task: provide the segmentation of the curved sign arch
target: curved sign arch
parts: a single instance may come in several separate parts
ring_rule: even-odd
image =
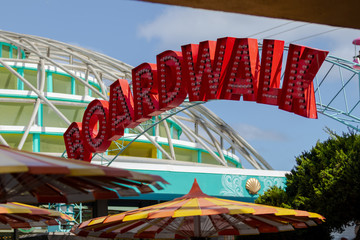
[[[190,102],[199,101],[205,102],[214,99],[254,101],[264,104],[275,105],[280,109],[309,118],[317,118],[317,114],[313,83],[313,80],[329,52],[298,45],[290,44],[286,64],[283,81],[281,84],[281,75],[284,47],[284,41],[265,39],[262,46],[261,61],[257,40],[250,38],[238,38],[227,37],[217,39],[217,41],[204,41],[197,44],[189,44],[181,47],[182,51],[165,51],[157,55],[157,63],[143,63],[132,70],[133,93],[131,90],[127,80],[119,79],[110,86],[110,101],[93,100],[86,109],[81,123],[72,123],[64,134],[64,140],[68,157],[86,161],[90,161],[93,153],[105,152],[112,142],[123,136],[125,128],[133,128],[152,117],[179,106],[188,97]]]

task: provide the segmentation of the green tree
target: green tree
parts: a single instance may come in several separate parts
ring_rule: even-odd
[[[326,218],[326,222],[322,228],[326,232],[337,231],[341,231],[346,227],[349,222],[360,220],[360,135],[353,132],[343,133],[341,136],[329,131],[330,136],[325,142],[317,142],[316,146],[309,151],[303,152],[296,160],[297,164],[286,177],[287,178],[286,189],[272,188],[258,198],[257,203],[304,210],[318,213],[322,215]]]

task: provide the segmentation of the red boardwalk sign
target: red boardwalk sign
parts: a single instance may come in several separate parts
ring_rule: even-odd
[[[82,123],[74,122],[73,122],[64,133],[64,140],[68,157],[70,158],[82,160],[90,162],[90,161],[92,157],[92,153],[86,149],[84,147],[82,133]]]
[[[279,95],[281,91],[280,87],[281,73],[283,55],[284,47],[284,41],[278,40],[264,40],[262,52],[260,73],[257,100],[258,103],[268,104],[273,105],[277,105],[280,97]]]
[[[134,102],[132,94],[130,90],[130,87],[127,80],[121,79],[114,82],[110,87],[109,117],[108,126],[108,140],[114,141],[118,139],[124,135],[125,128],[132,128],[136,127],[139,123],[134,121]]]
[[[64,134],[65,145],[69,157],[86,161],[91,161],[92,153],[105,152],[111,143],[123,136],[125,128],[133,128],[152,117],[179,106],[188,97],[190,102],[217,99],[254,101],[264,104],[277,105],[281,109],[309,118],[317,118],[317,114],[313,83],[314,78],[328,54],[326,51],[291,44],[289,48],[283,81],[281,86],[281,77],[284,47],[284,41],[278,40],[263,40],[261,60],[260,59],[257,40],[249,38],[235,38],[227,37],[212,41],[205,41],[198,44],[189,44],[181,47],[181,52],[168,50],[157,55],[157,64],[144,63],[132,69],[133,93],[131,93],[127,80],[119,79],[110,86],[110,101],[100,100],[93,100],[86,109],[81,123],[72,123]]]
[[[297,45],[290,44],[283,83],[283,86],[279,103],[279,108],[309,118],[317,118],[317,113],[316,106],[313,83],[314,78],[320,68],[328,53],[328,52],[319,50]]]
[[[236,100],[240,100],[241,96],[243,96],[243,100],[248,101],[255,101],[256,99],[258,84],[259,58],[258,44],[256,39],[251,39],[248,38],[244,39],[236,39],[233,47],[231,50],[231,57],[226,70],[225,74],[222,75],[220,99]]]

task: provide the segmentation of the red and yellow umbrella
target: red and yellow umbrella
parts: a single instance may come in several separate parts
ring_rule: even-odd
[[[54,225],[58,225],[61,223],[65,223],[68,221],[74,221],[73,218],[65,214],[55,211],[14,202],[0,204],[0,230],[5,230],[21,228],[41,227],[45,227]]]
[[[80,236],[89,236],[109,238],[132,238],[180,239],[196,237],[213,237],[221,235],[251,235],[263,233],[286,231],[294,230],[294,228],[305,228],[309,226],[314,226],[323,222],[325,218],[318,214],[304,211],[288,209],[256,204],[216,198],[204,194],[195,180],[193,187],[187,195],[167,202],[114,215],[97,218],[82,223],[77,227],[73,228],[72,232]]]
[[[155,175],[144,174],[127,170],[96,165],[81,161],[61,158],[12,149],[8,147],[0,145],[0,202],[8,202],[12,201],[26,203],[69,203],[89,201],[104,199],[118,198],[122,196],[134,196],[144,193],[152,192],[156,189],[163,189],[158,183],[161,182],[167,185],[167,182],[159,176]]]

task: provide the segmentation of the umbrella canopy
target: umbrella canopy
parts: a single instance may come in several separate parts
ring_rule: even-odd
[[[355,39],[354,39],[352,43],[355,45],[360,45],[360,37]]]
[[[256,204],[216,198],[204,194],[195,180],[193,187],[188,194],[184,196],[171,201],[118,214],[104,217],[96,218],[82,223],[77,227],[73,228],[72,232],[80,236],[91,236],[109,238],[148,238],[165,239],[201,237],[213,237],[221,235],[252,235],[262,233],[285,231],[295,230],[293,228],[305,228],[309,226],[314,226],[323,222],[325,218],[318,214],[304,211],[288,209]]]
[[[66,159],[12,149],[8,147],[0,145],[0,202],[4,202],[13,201],[25,203],[71,203],[116,198],[123,196],[135,196],[141,193],[147,193],[152,192],[156,189],[163,189],[157,182],[168,183],[159,176],[140,173],[117,168],[112,168],[88,163],[77,160]]]
[[[55,225],[59,225],[59,223],[65,223],[68,221],[74,221],[73,218],[65,214],[55,211],[36,207],[19,203],[13,202],[0,204],[0,230],[5,230],[21,228],[41,227],[45,227]]]

